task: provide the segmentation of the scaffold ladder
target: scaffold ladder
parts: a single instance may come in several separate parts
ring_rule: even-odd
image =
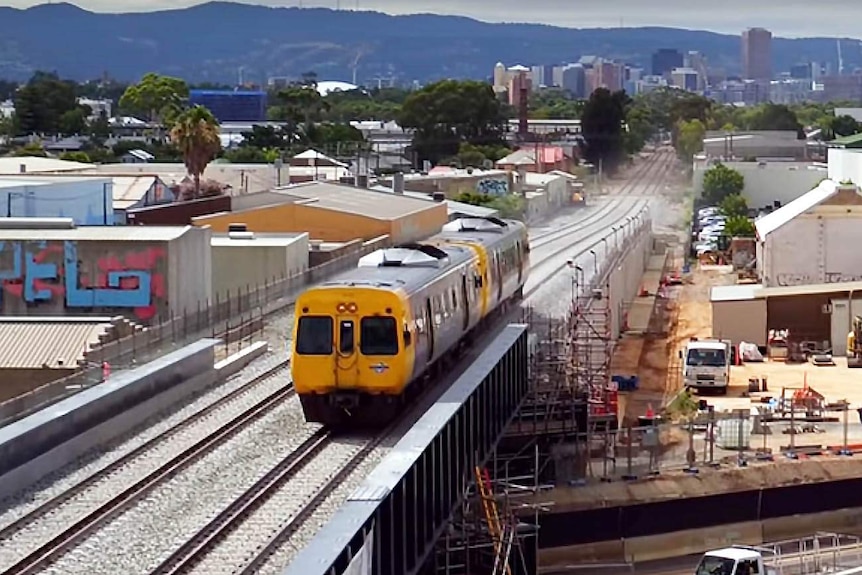
[[[487,469],[476,465],[475,471],[477,486],[485,515],[489,531],[493,541],[496,557],[499,558],[504,551],[503,534],[498,509],[494,495],[489,473]],[[512,575],[511,568],[508,561],[504,561],[505,571],[506,575]]]

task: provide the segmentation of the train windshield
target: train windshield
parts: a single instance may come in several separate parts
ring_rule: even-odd
[[[299,319],[297,334],[296,352],[301,355],[330,355],[333,351],[333,318],[325,316],[304,316]]]
[[[396,322],[393,317],[387,317],[375,316],[362,318],[360,328],[360,347],[362,354],[367,356],[394,355],[398,355],[398,335]]]

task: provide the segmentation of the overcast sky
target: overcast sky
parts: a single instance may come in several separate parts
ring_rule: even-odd
[[[837,36],[859,38],[858,16],[862,16],[862,2],[858,0],[782,0],[778,2],[761,2],[749,0],[724,0],[715,4],[687,0],[503,0],[358,0],[360,9],[376,10],[397,14],[424,12],[465,15],[488,21],[518,21],[543,23],[572,27],[615,27],[656,25],[710,30],[735,34],[748,27],[757,26],[769,28],[777,35],[790,37],[809,36]],[[74,0],[75,4],[90,10],[112,12],[171,9],[200,3],[200,0]],[[351,9],[357,7],[357,0],[266,0],[249,3],[283,6],[322,6],[335,8],[339,1],[342,8]],[[29,0],[0,0],[0,5],[25,7],[46,2]]]

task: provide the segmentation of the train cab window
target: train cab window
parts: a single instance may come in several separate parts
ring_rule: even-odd
[[[296,349],[297,353],[301,355],[330,355],[333,351],[333,322],[332,318],[324,316],[303,316],[299,320]]]
[[[376,316],[363,318],[360,324],[360,349],[363,355],[370,356],[374,356],[385,355],[389,356],[398,354],[398,336],[396,320],[392,317],[386,317]]]
[[[341,320],[339,326],[339,350],[341,354],[348,355],[353,353],[355,345],[354,344],[354,322],[351,320]]]

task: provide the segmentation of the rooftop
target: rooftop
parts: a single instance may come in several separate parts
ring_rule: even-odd
[[[24,157],[0,157],[0,175],[15,175],[24,172],[30,173],[79,171],[84,170],[92,170],[96,165],[90,164],[56,159],[31,156]],[[20,168],[24,165],[24,171]]]
[[[275,191],[307,205],[379,219],[396,219],[409,214],[432,208],[436,203],[407,196],[381,192],[336,183],[310,182],[275,189]]]
[[[838,138],[826,143],[831,147],[852,148],[862,148],[862,134],[856,134],[854,135]]]
[[[712,286],[710,294],[710,302],[716,302],[743,301],[755,299],[756,294],[764,288],[761,284],[740,284],[736,285]]]
[[[233,237],[223,234],[216,235],[211,238],[211,246],[214,247],[287,247],[299,241],[308,240],[308,233],[304,232],[300,233],[266,234],[254,233],[253,237],[248,238],[242,237]]]
[[[33,227],[24,227],[30,223],[28,218],[1,218],[0,223],[0,241],[31,240],[61,241],[68,240],[91,241],[172,241],[182,236],[195,227],[191,226],[90,226],[63,228],[39,228],[37,224],[32,224]]]
[[[762,241],[771,233],[775,231],[798,216],[813,208],[836,193],[838,186],[833,180],[824,179],[817,187],[776,210],[756,220],[755,225],[758,238]]]
[[[714,303],[726,301],[742,301],[768,298],[773,297],[784,297],[838,293],[848,293],[855,292],[862,299],[862,280],[852,282],[843,282],[799,285],[795,286],[765,287],[760,284],[745,284],[721,286],[715,286],[711,288],[710,301]]]
[[[105,333],[111,326],[111,319],[104,317],[71,318],[31,317],[6,317],[0,317],[0,339],[5,343],[0,348],[0,369],[76,368],[79,361],[84,360],[85,354],[91,347],[99,342],[99,336]]]

